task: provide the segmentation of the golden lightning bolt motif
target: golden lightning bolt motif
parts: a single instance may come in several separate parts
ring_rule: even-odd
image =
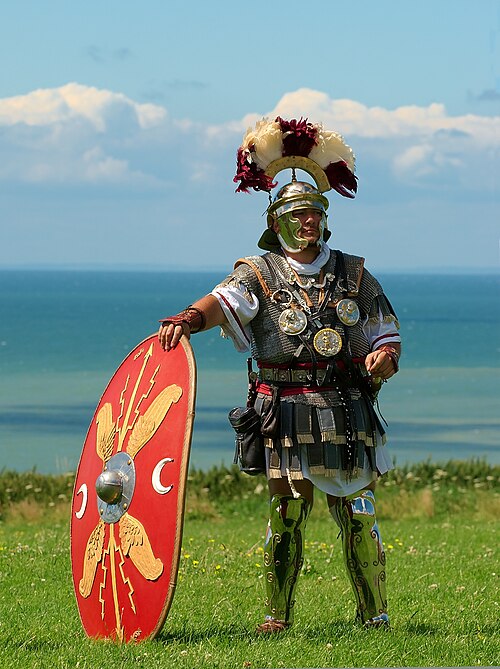
[[[99,600],[101,604],[101,617],[104,621],[105,613],[105,601],[103,597],[103,592],[106,588],[107,574],[108,569],[105,563],[107,554],[109,556],[110,551],[109,550],[109,544],[108,547],[104,550],[103,555],[101,566],[103,573],[103,579],[99,587]]]
[[[147,399],[153,389],[155,382],[155,378],[161,366],[162,365],[158,365],[154,371],[149,381],[149,387],[147,392],[143,393],[141,397],[138,402],[134,411],[135,415],[131,427],[135,426],[136,421],[140,416],[140,407],[144,399]]]
[[[125,563],[125,558],[122,551],[121,546],[119,546],[118,551],[120,558],[119,567],[122,578],[124,585],[128,586],[129,590],[128,595],[131,607],[133,612],[136,613],[135,603],[133,599],[134,589],[131,581],[129,577],[126,577],[124,571],[123,567]]]
[[[117,639],[122,643],[124,636],[124,629],[122,625],[117,586],[116,571],[116,566],[114,553],[118,550],[115,542],[114,531],[114,524],[110,524],[110,537],[109,541],[110,557],[110,566],[112,586],[113,601],[114,605],[116,626],[115,629],[117,635]]]
[[[118,446],[117,450],[119,453],[122,449],[126,434],[127,431],[131,429],[129,423],[130,416],[137,392],[148,362],[152,355],[153,349],[153,343],[151,343],[150,347],[145,355],[142,367],[138,376],[130,399],[122,426],[119,432]]]

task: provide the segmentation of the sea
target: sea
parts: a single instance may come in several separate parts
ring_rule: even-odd
[[[116,368],[137,343],[157,330],[158,319],[177,312],[213,288],[224,276],[224,272],[83,271],[71,270],[0,270],[0,470],[64,473],[76,470],[87,430],[98,402]],[[377,274],[398,315],[404,344],[400,372],[384,386],[380,395],[380,409],[388,425],[388,443],[396,465],[429,460],[442,464],[451,459],[480,458],[491,464],[500,464],[500,275],[394,274]],[[190,463],[196,470],[232,464],[234,448],[233,434],[226,417],[230,409],[246,401],[246,354],[236,353],[231,342],[220,337],[218,328],[191,337],[198,368],[198,391]]]

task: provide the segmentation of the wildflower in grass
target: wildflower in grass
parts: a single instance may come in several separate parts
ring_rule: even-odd
[[[194,567],[197,567],[199,565],[199,561],[197,560],[193,560],[192,563]]]

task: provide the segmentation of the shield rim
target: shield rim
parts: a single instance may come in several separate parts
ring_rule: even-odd
[[[182,458],[179,470],[179,480],[177,500],[177,506],[176,527],[173,550],[170,580],[164,603],[159,615],[157,623],[149,635],[139,641],[156,638],[163,627],[172,603],[176,588],[183,534],[187,476],[188,471],[195,411],[197,383],[197,371],[194,353],[188,338],[184,334],[178,342],[183,347],[188,367],[189,382],[186,421],[186,428],[183,441]],[[70,554],[72,558],[73,521],[72,514],[76,491],[76,487],[83,454],[83,448],[87,442],[97,411],[117,372],[129,357],[133,351],[158,334],[154,333],[149,335],[131,349],[116,368],[109,380],[97,403],[86,433],[76,472],[72,498],[70,524]],[[85,630],[76,592],[73,565],[73,560],[71,560],[73,588],[79,617],[83,628]],[[109,640],[111,637],[95,637],[98,639]]]

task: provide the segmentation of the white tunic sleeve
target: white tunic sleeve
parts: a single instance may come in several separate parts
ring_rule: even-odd
[[[223,335],[231,339],[237,351],[242,352],[248,351],[250,347],[251,333],[249,324],[258,312],[259,308],[259,303],[258,299],[253,292],[250,291],[241,283],[237,285],[232,284],[225,286],[219,286],[214,289],[211,294],[216,297],[225,315],[227,322],[221,326]]]
[[[367,319],[363,325],[363,331],[370,344],[370,350],[373,351],[385,344],[394,343],[401,343],[401,338],[397,328],[395,322],[389,322],[385,321],[381,312],[379,310],[379,320],[375,323],[371,320]]]

